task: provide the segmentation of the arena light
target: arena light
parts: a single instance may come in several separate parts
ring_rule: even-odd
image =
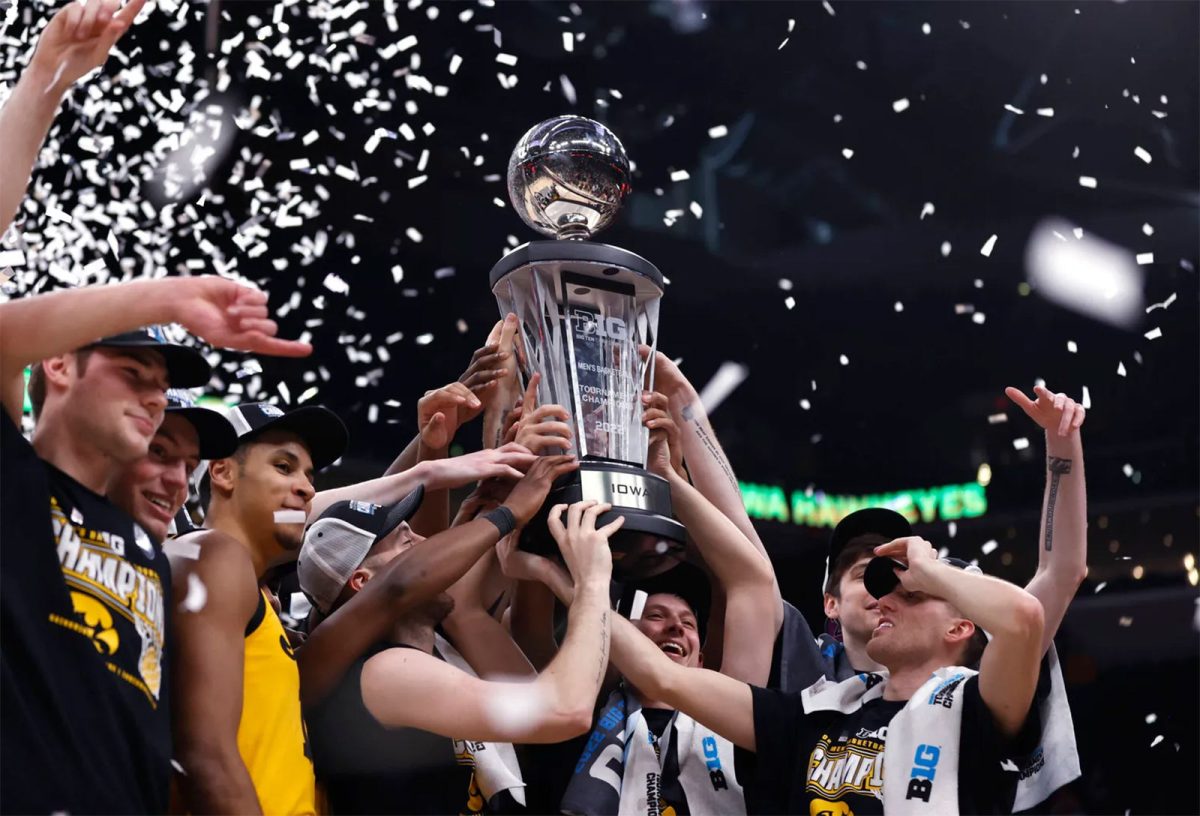
[[[887,507],[895,510],[913,523],[929,523],[940,520],[947,521],[984,516],[988,508],[985,486],[977,482],[866,495],[833,495],[811,490],[794,490],[789,493],[782,486],[739,482],[744,505],[750,518],[815,527],[832,527],[849,513],[868,507]]]

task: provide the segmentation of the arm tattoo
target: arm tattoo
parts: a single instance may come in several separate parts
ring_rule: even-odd
[[[606,609],[602,614],[601,625],[602,647],[599,654],[598,671],[596,682],[601,683],[607,670],[608,663],[609,641],[609,613]]]
[[[1052,551],[1053,527],[1053,519],[1060,479],[1071,472],[1072,459],[1048,456],[1048,469],[1050,473],[1050,483],[1045,515],[1045,524],[1044,545],[1046,551]]]
[[[735,491],[740,491],[737,479],[727,459],[724,455],[716,441],[711,437],[697,418],[692,405],[688,405],[681,412],[682,417],[688,422],[693,425],[698,438],[722,469]]]

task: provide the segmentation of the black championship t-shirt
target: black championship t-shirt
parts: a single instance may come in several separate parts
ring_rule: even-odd
[[[171,752],[167,668],[164,652],[165,612],[169,605],[170,575],[166,555],[130,517],[65,474],[39,459],[7,414],[0,409],[0,683],[0,809],[5,812],[160,813],[167,808]]]
[[[883,813],[882,792],[883,757],[889,721],[905,706],[903,701],[872,700],[850,715],[833,712],[804,713],[800,695],[753,687],[757,774],[752,788],[746,791],[748,814],[824,813],[854,816]],[[964,685],[958,784],[959,812],[965,814],[1010,813],[1017,781],[1017,773],[1003,770],[1001,765],[1010,755],[1028,752],[1037,742],[1038,718],[1034,710],[1018,735],[1011,739],[1001,736],[980,696],[975,676]]]
[[[318,781],[326,791],[330,814],[445,814],[510,812],[516,805],[506,793],[498,795],[495,802],[484,802],[474,782],[472,768],[458,763],[452,739],[415,728],[390,728],[383,725],[369,712],[362,699],[361,672],[368,658],[389,648],[407,648],[389,644],[377,647],[354,663],[333,693],[304,712]]]

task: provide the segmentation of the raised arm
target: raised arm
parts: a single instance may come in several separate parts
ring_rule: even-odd
[[[175,757],[183,771],[178,779],[189,813],[262,813],[254,786],[238,750],[237,737],[243,702],[244,637],[259,597],[253,566],[244,548],[219,532],[203,531],[192,538],[201,545],[199,558],[171,556],[174,608],[170,617],[172,628],[172,720]],[[205,593],[207,600],[192,604],[193,593]]]
[[[196,336],[218,346],[286,356],[303,356],[312,352],[309,344],[275,338],[276,324],[267,317],[267,294],[214,275],[185,278],[166,278],[106,286],[91,286],[20,298],[0,304],[0,392],[6,399],[5,408],[19,418],[22,405],[8,405],[12,382],[22,378],[24,366],[83,347],[104,337],[152,324],[178,322]]]
[[[532,464],[536,457],[519,445],[511,444],[498,449],[481,451],[450,458],[422,461],[405,471],[354,484],[318,492],[314,497],[309,517],[316,518],[334,502],[353,499],[384,505],[397,502],[421,484],[425,485],[427,491],[453,489],[479,481],[494,478],[520,479]]]
[[[397,556],[378,577],[366,583],[361,591],[313,630],[302,649],[298,651],[302,700],[306,706],[318,702],[333,689],[351,663],[389,632],[395,620],[443,591],[465,574],[500,538],[498,527],[487,519],[477,519],[429,538]],[[509,495],[502,507],[508,508],[518,526],[527,523],[539,509],[555,479],[578,466],[577,461],[570,456],[540,457]]]
[[[548,667],[530,684],[487,682],[435,668],[410,650],[392,650],[374,657],[364,667],[362,683],[364,702],[376,718],[390,726],[408,725],[458,738],[523,743],[557,742],[584,733],[590,726],[595,700],[608,663],[610,617],[608,587],[611,571],[611,556],[606,539],[621,526],[622,518],[596,530],[595,518],[610,506],[579,502],[571,506],[565,526],[560,518],[564,505],[551,510],[549,524],[576,584],[564,644]]]
[[[673,511],[686,528],[720,589],[724,607],[723,618],[722,656],[719,666],[721,672],[736,679],[756,685],[765,685],[769,676],[774,642],[783,618],[782,601],[772,565],[732,521],[680,475],[671,460],[670,444],[678,439],[678,428],[665,409],[665,398],[655,393],[646,404],[650,406],[643,417],[650,430],[649,470],[669,481]]]
[[[680,428],[683,456],[695,487],[728,518],[729,518],[766,558],[766,550],[745,509],[736,476],[718,440],[697,392],[671,359],[658,352],[655,361],[655,390],[668,396],[671,414]],[[649,355],[650,348],[642,345],[641,352],[644,358]]]
[[[25,193],[37,158],[64,96],[74,83],[86,74],[105,63],[113,46],[126,32],[144,5],[146,0],[132,0],[123,8],[118,0],[93,0],[85,5],[71,2],[55,14],[40,36],[32,58],[0,112],[0,145],[4,145],[3,171],[0,175],[0,237],[7,231]]]
[[[1006,395],[1046,432],[1046,480],[1041,521],[1039,529],[1038,569],[1025,588],[1042,603],[1045,614],[1043,653],[1048,650],[1067,610],[1087,572],[1087,510],[1081,430],[1085,417],[1085,409],[1063,393],[1054,394],[1042,386],[1034,386],[1036,401],[1031,401],[1022,391],[1011,387],[1006,389]]]
[[[1018,733],[1028,714],[1036,689],[1042,652],[1044,615],[1041,603],[1027,591],[1000,579],[960,569],[939,561],[930,543],[916,536],[898,539],[876,548],[876,554],[896,558],[907,563],[907,570],[896,570],[902,586],[909,592],[922,593],[946,600],[967,618],[992,636],[981,658],[979,677],[980,694],[1002,733],[1011,737]]]

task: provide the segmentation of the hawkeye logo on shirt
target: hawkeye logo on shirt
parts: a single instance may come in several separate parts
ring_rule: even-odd
[[[165,620],[163,590],[159,576],[152,569],[130,562],[125,555],[125,541],[122,536],[106,531],[90,529],[81,523],[71,523],[52,496],[51,514],[59,561],[69,592],[73,613],[70,617],[52,614],[50,621],[89,639],[112,673],[145,693],[155,707],[161,691]],[[122,635],[139,639],[122,648]]]
[[[810,756],[807,773],[807,790],[825,799],[838,799],[850,793],[882,799],[884,741],[868,737],[864,738],[857,736],[836,741],[823,734]],[[835,807],[830,813],[850,812]]]

